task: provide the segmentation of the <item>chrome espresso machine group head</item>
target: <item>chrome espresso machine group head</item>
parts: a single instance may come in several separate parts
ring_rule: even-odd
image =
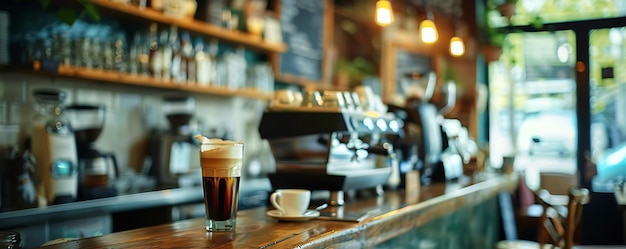
[[[393,143],[402,133],[402,121],[387,113],[364,111],[357,95],[345,92],[325,91],[323,99],[313,105],[305,99],[302,103],[290,104],[274,104],[265,110],[259,128],[261,136],[269,141],[276,163],[276,171],[268,176],[273,188],[302,188],[312,190],[327,190],[331,191],[330,204],[343,205],[343,191],[370,188],[378,188],[386,183],[391,172],[389,161],[393,154]]]

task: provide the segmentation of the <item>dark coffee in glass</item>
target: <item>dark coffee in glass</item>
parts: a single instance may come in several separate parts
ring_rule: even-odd
[[[226,221],[234,217],[233,210],[237,211],[238,201],[238,193],[240,177],[208,177],[204,176],[203,180],[204,198],[207,217],[216,221]]]
[[[206,215],[206,231],[234,231],[236,223],[236,216],[238,205],[238,195],[243,157],[243,143],[239,142],[225,141],[218,139],[205,139],[200,145],[200,152],[203,182],[203,186]]]

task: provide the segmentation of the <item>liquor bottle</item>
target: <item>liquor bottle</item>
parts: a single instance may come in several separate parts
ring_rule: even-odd
[[[149,28],[148,36],[149,56],[149,63],[150,75],[154,77],[161,77],[161,60],[162,55],[159,48],[159,43],[157,35],[157,31],[158,27],[156,23],[152,23]]]
[[[180,45],[178,35],[177,26],[170,26],[169,36],[167,46],[164,53],[163,60],[164,80],[168,80],[172,79],[177,80],[178,72],[180,69],[180,62],[182,57],[180,51]]]
[[[197,78],[198,84],[205,86],[210,84],[217,85],[216,79],[217,69],[216,55],[217,53],[218,45],[216,40],[211,40],[207,48],[206,48],[203,40],[200,39],[196,41],[196,68]]]
[[[102,64],[102,69],[107,70],[113,70],[114,68],[114,55],[113,44],[111,40],[107,39],[102,42],[102,60],[101,58]]]
[[[160,38],[159,40],[161,44],[161,60],[160,62],[162,79],[166,81],[170,80],[170,68],[172,56],[172,48],[169,39],[169,34],[168,30],[163,29],[160,33]]]
[[[230,13],[229,4],[230,0],[197,0],[197,7],[196,12],[194,18],[197,20],[203,21],[215,26],[226,27],[227,22],[230,17]]]
[[[247,63],[245,57],[245,51],[243,47],[238,47],[234,53],[230,53],[226,54],[226,60],[227,84],[229,88],[235,89],[244,88],[246,84],[247,78],[246,72],[247,70]]]
[[[183,68],[181,68],[182,74],[184,74],[184,79],[187,83],[191,84],[195,84],[197,79],[196,78],[196,68],[194,54],[194,50],[190,35],[188,32],[184,32],[181,37],[181,47],[183,58]],[[180,77],[183,78],[183,76]]]
[[[139,47],[141,43],[141,33],[139,32],[135,32],[133,36],[133,40],[129,50],[129,73],[132,75],[137,75],[139,71],[139,64],[138,53]]]
[[[195,57],[194,55],[196,69],[195,70],[196,74],[195,78],[198,85],[202,86],[206,86],[210,83],[209,76],[209,64],[210,62],[208,54],[205,50],[204,46],[204,42],[202,38],[197,38],[194,43]]]
[[[121,32],[116,35],[113,44],[114,57],[113,61],[114,65],[114,69],[119,72],[126,72],[127,70],[127,60],[126,56],[125,51],[127,45],[125,35]]]
[[[149,51],[149,46],[145,45],[148,43],[147,32],[142,32],[138,31],[134,33],[133,44],[131,47],[129,56],[131,59],[130,73],[143,76],[149,76],[149,68],[150,64]]]
[[[209,44],[208,51],[208,79],[211,84],[215,84],[217,80],[217,57],[219,48],[218,46],[218,42],[216,39],[212,39]]]

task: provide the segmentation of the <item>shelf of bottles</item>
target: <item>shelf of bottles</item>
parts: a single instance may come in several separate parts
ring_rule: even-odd
[[[158,11],[148,7],[143,8],[130,4],[121,4],[117,2],[109,0],[91,0],[92,3],[102,9],[106,9],[110,11],[159,23],[160,24],[177,26],[181,29],[206,36],[215,38],[219,40],[237,44],[256,51],[272,53],[281,53],[287,51],[287,46],[281,42],[267,42],[256,35],[250,33],[235,31],[226,28],[211,24],[207,22],[191,18],[179,17],[165,14],[161,11]]]
[[[158,30],[156,23],[152,23],[147,32],[141,31],[136,32],[130,43],[121,34],[112,38],[92,37],[86,36],[79,39],[71,39],[66,33],[60,32],[44,39],[37,39],[33,45],[27,45],[26,53],[32,63],[34,70],[54,75],[116,84],[131,85],[167,89],[174,89],[189,92],[214,95],[235,96],[267,100],[273,98],[274,80],[271,63],[263,61],[257,62],[246,60],[246,50],[242,47],[218,53],[218,43],[215,39],[205,43],[203,39],[194,38],[187,32],[179,32],[177,26],[163,27]]]
[[[109,83],[115,83],[127,85],[132,85],[144,87],[151,87],[163,89],[170,89],[204,94],[215,95],[252,98],[255,99],[268,100],[273,98],[273,92],[259,90],[255,87],[250,87],[234,89],[226,86],[206,86],[184,83],[174,83],[171,81],[152,77],[145,75],[135,75],[106,70],[96,70],[85,68],[70,66],[60,65],[55,75],[97,81],[101,81]]]
[[[109,0],[91,0],[98,7],[143,18],[150,23],[146,26],[142,25],[130,35],[118,25],[111,26],[98,24],[82,23],[69,26],[50,24],[25,33],[21,47],[21,63],[27,65],[32,64],[34,69],[49,74],[110,83],[178,90],[204,94],[242,97],[265,100],[272,99],[274,88],[274,76],[272,62],[255,59],[255,52],[275,54],[286,49],[284,45],[264,42],[262,37],[251,38],[252,34],[230,30],[196,20],[190,17],[175,17],[147,7],[142,8],[131,4],[123,4]]]

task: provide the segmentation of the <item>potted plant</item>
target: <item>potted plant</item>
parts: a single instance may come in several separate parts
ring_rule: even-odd
[[[481,48],[487,62],[498,60],[502,52],[502,48],[509,46],[509,48],[514,45],[509,43],[506,38],[508,33],[517,32],[514,26],[511,22],[511,18],[516,10],[516,5],[518,0],[486,0],[481,26],[481,33],[479,38],[482,45]],[[543,21],[539,14],[540,13],[524,13],[525,20],[527,17],[528,24],[538,30],[542,30],[544,27]]]
[[[510,19],[515,12],[515,7],[518,0],[486,0],[485,4],[484,13],[482,20],[481,35],[479,38],[482,44],[481,49],[484,56],[487,62],[495,61],[499,59],[502,52],[502,48],[505,44],[506,33],[500,27],[494,27],[494,22],[496,22],[504,17],[506,22],[503,21],[499,26],[505,26],[510,25]]]
[[[497,6],[496,6],[501,15],[509,20],[511,19],[511,18],[515,13],[516,8],[517,0],[494,0],[494,1]]]
[[[60,5],[57,4],[57,15],[60,20],[61,21],[71,26],[79,17],[86,16],[96,21],[100,20],[100,15],[95,5],[89,0],[74,0],[73,2],[67,1],[68,4]],[[16,0],[18,1],[31,2],[35,2],[39,4],[42,9],[48,9],[52,4],[54,0]]]
[[[374,67],[372,63],[361,57],[357,57],[351,60],[343,58],[340,58],[337,62],[335,70],[336,84],[341,87],[353,87],[360,84],[366,76],[373,75],[374,71]]]

